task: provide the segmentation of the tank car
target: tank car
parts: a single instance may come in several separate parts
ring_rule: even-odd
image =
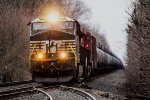
[[[122,64],[121,60],[111,53],[105,52],[106,51],[101,48],[97,48],[97,68],[106,69],[118,68],[122,68],[123,67]]]

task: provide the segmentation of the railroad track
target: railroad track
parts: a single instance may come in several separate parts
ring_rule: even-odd
[[[31,87],[17,88],[13,90],[5,91],[1,91],[0,93],[0,97],[2,100],[6,100],[15,98],[21,96],[28,96],[32,95],[36,93],[41,93],[45,95],[47,98],[48,96],[48,100],[53,100],[53,99],[47,92],[42,89],[39,89],[42,87],[40,86],[35,87],[31,86]]]
[[[12,86],[15,85],[24,84],[31,83],[35,83],[35,81],[33,80],[27,80],[25,81],[17,81],[11,82],[7,82],[0,84],[0,87]]]
[[[86,98],[83,100],[96,100],[96,98],[92,95],[85,91],[83,91],[85,90],[77,87],[80,87],[80,84],[76,84],[76,85],[73,86],[75,87],[71,87],[66,85],[67,86],[62,85],[58,85],[48,86],[47,87],[40,85],[35,87],[33,86],[25,87],[17,88],[12,90],[4,91],[0,91],[0,99],[5,100],[16,98],[20,97],[29,96],[29,97],[35,95],[33,94],[37,94],[39,95],[43,94],[44,98],[46,97],[49,100],[58,100],[56,99],[62,100],[60,99],[59,98],[59,93],[54,92],[56,88],[58,91],[59,92],[63,92],[63,94],[67,94],[68,92],[72,93],[70,94],[75,96],[73,97],[77,97],[79,95],[83,97],[81,98]],[[143,96],[139,95],[134,95],[128,94],[126,97],[126,98],[131,99],[149,100],[150,98],[148,97]],[[66,96],[66,98],[69,98],[64,100],[68,100],[71,98]],[[52,94],[56,93],[55,96]],[[51,90],[51,94],[50,92]]]
[[[66,90],[70,90],[68,91],[74,92],[88,99],[89,100],[96,100],[95,97],[88,93],[78,88],[73,87],[61,86],[60,87],[64,90],[65,89]]]
[[[2,100],[6,100],[16,98],[23,96],[32,96],[34,94],[40,93],[44,94],[47,98],[49,100],[54,100],[50,94],[49,95],[48,90],[53,89],[51,88],[59,89],[59,90],[64,92],[65,95],[68,92],[65,92],[66,90],[70,92],[75,95],[76,94],[77,96],[77,94],[84,97],[85,98],[87,98],[89,100],[96,100],[93,96],[86,92],[77,88],[73,87],[67,87],[71,85],[70,83],[65,85],[69,85],[67,86],[60,85],[46,86],[48,87],[43,86],[40,84],[37,86],[30,86],[30,83],[36,83],[33,81],[24,81],[22,82],[16,82],[8,83],[0,86],[3,88],[9,88],[9,87],[11,88],[7,90],[7,89],[3,91],[0,90],[0,97]],[[18,86],[21,85],[24,84],[26,85],[22,85],[26,87]],[[28,83],[29,85],[29,86],[27,85]]]
[[[61,90],[62,91],[70,91],[72,93],[83,96],[85,98],[88,100],[97,100],[93,97],[95,96],[93,96],[87,92],[86,92],[83,90],[79,88],[76,88],[79,87],[80,84],[76,84],[74,85],[75,87],[66,86],[68,85],[68,83],[65,87],[65,85],[58,85],[46,87],[41,87],[45,90],[52,89],[53,88],[57,88]],[[70,85],[71,84],[69,84],[69,85]],[[77,85],[78,85],[79,86],[77,86]]]
[[[125,96],[130,99],[145,100],[150,100],[150,97],[148,96],[147,96],[136,94],[129,93]]]
[[[5,100],[12,99],[17,97],[26,96],[30,96],[34,94],[40,93],[44,94],[44,99],[46,96],[48,100],[58,100],[54,97],[56,99],[53,99],[53,94],[52,97],[48,91],[54,89],[58,89],[59,91],[63,91],[63,94],[66,94],[67,92],[68,91],[72,93],[74,95],[79,95],[83,97],[88,100],[97,100],[92,95],[84,91],[84,89],[80,89],[79,87],[85,88],[88,89],[88,87],[83,87],[87,85],[85,84],[84,86],[84,83],[88,82],[92,80],[102,76],[105,75],[105,74],[101,75],[100,75],[87,79],[84,81],[80,83],[74,84],[76,83],[69,83],[61,85],[60,84],[58,85],[47,86],[46,87],[41,85],[40,83],[39,86],[35,86],[21,87],[14,89],[13,89],[6,91],[1,91],[0,89],[0,99]],[[11,83],[7,83],[4,85],[0,85],[1,87],[5,87],[18,85],[31,83],[35,83],[35,82],[31,80],[29,81],[15,82]],[[142,95],[128,94],[124,97],[131,99],[142,99],[146,100],[150,99],[150,97],[144,96]]]
[[[3,91],[0,92],[0,98],[4,100],[11,99],[17,97],[21,95],[28,95],[34,92],[33,89],[33,87],[26,87],[22,88],[17,88],[13,90]]]
[[[0,86],[1,87],[0,92],[0,98],[4,100],[6,100],[16,98],[22,96],[30,96],[38,92],[39,92],[45,95],[50,99],[48,100],[53,100],[53,99],[47,92],[47,90],[54,88],[60,89],[65,88],[66,91],[67,87],[67,86],[58,85],[48,86],[47,87],[43,86],[40,84],[37,86],[33,86],[31,85],[30,87],[30,84],[35,83],[36,83],[35,81],[32,80],[28,81],[14,82],[2,84]],[[86,95],[85,97],[91,98],[91,96],[87,96],[88,94],[85,92],[76,89],[74,88],[75,89],[72,88],[73,91],[76,92],[80,93],[81,95],[81,91],[82,92],[82,95]],[[75,84],[73,83],[68,83],[65,85],[72,86]],[[72,87],[68,87],[69,90],[71,90],[71,88]],[[93,99],[88,99],[91,100],[95,100]],[[28,85],[29,84],[29,87]],[[2,89],[3,88],[5,89]]]
[[[59,90],[64,92],[67,91],[68,91],[74,94],[79,95],[87,99],[88,100],[96,100],[94,96],[93,96],[87,92],[79,88],[67,86],[61,85],[54,85],[56,86],[42,87],[40,88],[46,91],[50,89],[55,89],[53,88],[59,89]],[[68,97],[68,99],[69,99],[69,98]]]
[[[30,81],[21,81],[9,82],[1,84],[0,85],[1,89],[0,87],[0,98],[4,100],[6,99],[10,99],[21,95],[23,94],[24,95],[28,94],[27,95],[32,93],[33,92],[33,88],[36,87],[41,86],[41,84],[39,84],[32,80],[28,80]]]

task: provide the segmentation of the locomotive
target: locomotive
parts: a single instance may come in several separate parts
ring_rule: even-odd
[[[50,83],[57,82],[67,82],[74,79],[77,80],[82,77],[89,77],[94,74],[98,72],[98,70],[114,68],[118,68],[123,66],[121,60],[114,55],[113,53],[106,49],[99,43],[98,43],[96,39],[91,33],[87,32],[82,32],[80,27],[80,23],[77,21],[68,17],[62,17],[58,19],[55,23],[56,19],[52,16],[52,21],[46,18],[38,18],[34,20],[28,24],[30,28],[30,68],[32,75],[32,77],[35,81],[40,82],[46,82]]]

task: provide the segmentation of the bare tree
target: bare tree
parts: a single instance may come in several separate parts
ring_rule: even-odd
[[[150,15],[150,1],[148,0],[137,0],[137,1],[133,3],[134,10],[132,14],[129,14],[131,17],[129,21],[130,21],[130,25],[129,23],[128,27],[127,31],[129,35],[128,36],[128,51],[128,62],[127,71],[128,81],[130,84],[134,84],[134,86],[138,86],[132,90],[134,90],[137,92],[135,93],[140,93],[146,95],[150,95],[150,92],[147,92],[149,91],[150,86],[149,81],[150,83],[150,72],[149,74],[150,68],[150,31],[150,19],[149,21]],[[140,87],[137,91],[136,90],[137,87]],[[144,91],[148,91],[146,92],[142,92]]]
[[[1,30],[0,28],[1,41],[0,39],[1,45],[1,55],[0,59],[1,61],[0,68],[1,68],[4,75],[4,80],[8,81],[15,80],[23,80],[24,78],[24,72],[27,72],[27,69],[24,67],[27,65],[29,48],[28,46],[29,42],[29,38],[28,34],[27,27],[24,23],[27,23],[28,17],[24,17],[28,12],[28,11],[22,8],[23,9],[16,9],[16,5],[18,1],[16,0],[8,2],[7,2],[3,0],[1,3],[2,5],[0,11],[2,15],[0,17],[1,23],[0,21]],[[22,6],[18,4],[18,7],[22,7]],[[8,78],[6,77],[10,77],[9,80],[6,79]]]
[[[82,19],[86,19],[84,18],[88,19],[90,15],[90,9],[88,8],[87,7],[82,1],[78,0],[70,0],[72,1],[68,0],[62,0],[61,3],[61,4],[63,7],[63,14],[69,17],[75,19],[79,19],[77,20]]]

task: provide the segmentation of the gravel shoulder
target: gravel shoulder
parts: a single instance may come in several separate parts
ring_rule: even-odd
[[[124,70],[117,70],[111,73],[98,78],[91,81],[92,82],[87,83],[87,86],[92,88],[93,89],[102,91],[106,92],[110,92],[117,95],[123,95],[125,94],[124,89],[125,91],[124,85],[126,82],[125,74]]]

